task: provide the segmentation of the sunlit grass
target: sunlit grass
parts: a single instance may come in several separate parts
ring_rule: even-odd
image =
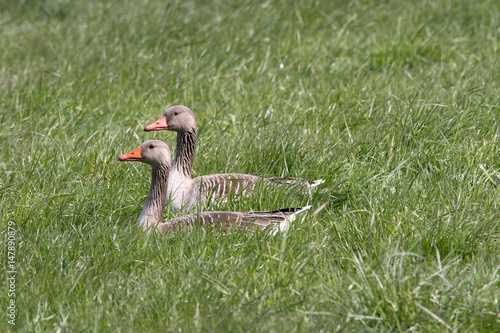
[[[1,316],[0,331],[281,331],[479,331],[492,332],[500,327],[499,285],[500,177],[499,140],[499,9],[495,1],[423,1],[402,3],[398,1],[269,1],[264,3],[235,1],[139,1],[44,1],[0,2],[0,102],[0,220],[15,222],[17,229],[17,326],[9,326],[4,311]],[[149,139],[160,139],[175,147],[175,133],[142,131],[170,105],[185,104],[195,112],[200,133],[193,175],[226,172],[241,172],[269,176],[321,178],[327,181],[309,196],[280,189],[261,189],[249,197],[212,206],[224,210],[265,210],[311,204],[314,208],[284,236],[250,231],[223,233],[213,228],[169,235],[143,234],[135,226],[149,187],[149,166],[138,163],[118,163],[117,157]],[[10,300],[5,289],[0,295],[3,306]],[[311,212],[326,202],[326,207],[315,216]],[[1,247],[2,258],[6,258],[6,247]]]

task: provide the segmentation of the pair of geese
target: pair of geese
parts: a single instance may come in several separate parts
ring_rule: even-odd
[[[145,131],[169,130],[177,132],[177,148],[175,157],[172,164],[170,148],[164,142],[157,140],[146,141],[137,148],[119,157],[118,161],[139,161],[152,165],[152,176],[149,193],[138,221],[138,226],[146,230],[156,227],[159,232],[163,234],[170,230],[190,229],[198,222],[203,226],[213,225],[227,229],[231,227],[247,227],[265,230],[273,227],[275,233],[279,230],[285,231],[297,215],[312,207],[289,208],[272,211],[228,212],[224,211],[213,211],[196,213],[175,218],[165,222],[161,222],[164,205],[169,202],[174,211],[182,209],[190,210],[198,206],[203,207],[210,198],[224,197],[230,193],[245,193],[254,189],[257,184],[262,181],[268,184],[284,183],[288,185],[293,184],[298,184],[308,188],[312,188],[324,182],[323,180],[309,181],[298,178],[259,177],[252,175],[234,173],[228,174],[214,174],[195,178],[191,178],[192,167],[194,158],[197,136],[197,127],[193,112],[185,106],[174,106],[167,109],[157,121],[145,127]]]

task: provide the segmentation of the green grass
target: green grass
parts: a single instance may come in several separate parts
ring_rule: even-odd
[[[17,229],[16,327],[6,323],[7,285],[0,291],[0,331],[41,332],[234,331],[315,332],[352,331],[435,332],[490,332],[500,329],[500,160],[499,156],[500,114],[500,10],[497,1],[266,1],[106,1],[5,1],[0,1],[0,207],[2,264],[7,267],[7,221],[13,221]],[[225,233],[200,229],[167,236],[138,232],[135,223],[149,188],[149,166],[136,163],[118,163],[117,157],[149,139],[160,139],[175,147],[174,134],[165,132],[145,133],[142,128],[158,118],[166,106],[184,104],[196,112],[200,140],[194,165],[194,175],[222,172],[237,172],[327,180],[312,196],[262,189],[244,200],[234,201],[218,208],[228,210],[264,210],[311,204],[316,208],[329,200],[325,210],[295,223],[285,237],[250,231]],[[3,285],[6,280],[6,268],[0,274]]]

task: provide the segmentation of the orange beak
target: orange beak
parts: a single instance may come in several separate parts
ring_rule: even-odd
[[[155,122],[149,125],[144,128],[144,131],[155,131],[164,130],[168,129],[168,125],[167,123],[166,116],[162,116]]]
[[[141,152],[141,147],[139,147],[135,149],[126,154],[119,156],[118,159],[120,161],[139,161],[142,159]]]

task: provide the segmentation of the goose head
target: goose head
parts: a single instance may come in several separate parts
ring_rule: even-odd
[[[146,131],[171,130],[177,132],[186,132],[196,128],[196,123],[194,113],[188,108],[185,106],[179,105],[168,108],[158,120],[144,128],[145,132]]]
[[[138,161],[143,162],[149,164],[153,166],[163,166],[165,165],[170,166],[171,162],[171,153],[170,149],[167,144],[161,141],[157,140],[150,140],[143,143],[137,148],[133,150],[126,154],[119,156],[118,159],[120,161]]]

